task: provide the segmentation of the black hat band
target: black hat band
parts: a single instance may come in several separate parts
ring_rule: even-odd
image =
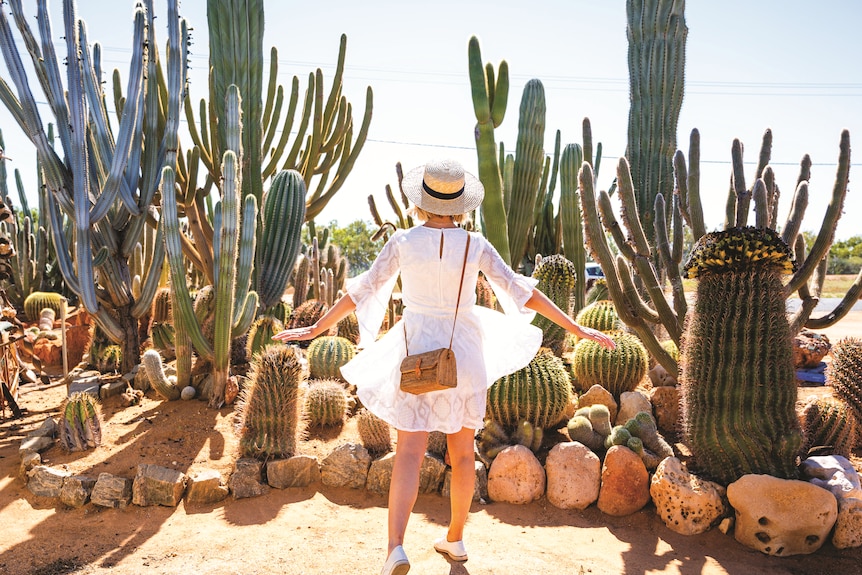
[[[437,199],[444,200],[452,200],[457,198],[461,196],[466,188],[463,187],[458,191],[451,193],[442,193],[434,190],[427,185],[423,179],[422,186],[425,192],[432,197]]]

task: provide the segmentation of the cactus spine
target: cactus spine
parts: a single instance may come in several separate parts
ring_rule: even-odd
[[[858,424],[852,410],[844,401],[824,398],[812,398],[803,408],[801,417],[803,429],[804,441],[801,453],[802,458],[812,455],[825,453],[839,455],[849,459],[857,437]]]
[[[790,328],[785,312],[785,297],[780,274],[788,269],[787,247],[770,229],[733,228],[725,231],[708,234],[699,240],[684,269],[697,273],[698,280],[696,303],[688,318],[683,347],[681,387],[684,433],[698,467],[706,475],[727,485],[745,474],[755,473],[793,479],[797,476],[796,459],[803,440],[795,411],[796,389]],[[782,252],[785,257],[771,257]]]
[[[529,364],[520,370],[499,379],[488,389],[487,406],[488,417],[510,430],[514,429],[523,420],[530,422],[533,426],[548,430],[561,421],[571,398],[571,387],[569,374],[559,358],[549,353],[540,353]]]
[[[636,336],[621,331],[609,332],[617,347],[610,351],[592,340],[582,339],[576,345],[571,355],[573,375],[577,390],[583,393],[594,385],[601,385],[617,399],[624,392],[633,390],[646,375],[648,368],[648,356],[644,347]]]
[[[300,390],[304,377],[299,349],[292,346],[276,345],[267,348],[253,360],[250,378],[241,393],[238,409],[239,414],[238,429],[241,456],[265,459],[281,457],[290,457],[295,454],[297,439],[302,430],[300,426],[302,409]]]
[[[340,368],[352,359],[356,353],[353,343],[346,338],[335,336],[322,336],[313,340],[309,345],[306,353],[309,365],[310,376],[314,378],[327,379],[341,379]]]
[[[101,419],[99,407],[96,399],[87,392],[77,392],[70,395],[64,402],[60,409],[61,413],[58,432],[61,445],[68,451],[73,452],[95,448],[101,444]]]
[[[862,430],[862,338],[856,337],[848,337],[842,339],[833,346],[831,352],[833,359],[827,371],[827,383],[833,388],[835,395],[846,403],[854,413],[859,429]]]
[[[338,381],[330,379],[317,379],[311,381],[306,392],[304,414],[310,427],[342,425],[345,420],[348,408],[346,392],[342,384]]]

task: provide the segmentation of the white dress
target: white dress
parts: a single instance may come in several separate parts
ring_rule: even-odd
[[[533,358],[542,342],[542,331],[529,323],[535,313],[523,308],[538,280],[517,274],[505,263],[491,244],[479,234],[472,232],[453,344],[457,365],[458,384],[456,388],[416,395],[400,391],[400,365],[405,355],[405,323],[410,354],[420,353],[448,346],[452,332],[455,307],[468,232],[460,228],[439,229],[418,226],[407,230],[398,230],[386,244],[368,271],[355,278],[348,289],[348,295],[354,301],[360,328],[360,352],[340,370],[344,378],[356,386],[359,399],[367,409],[399,430],[457,432],[462,428],[478,429],[483,425],[488,387],[501,377],[525,367]],[[376,340],[399,271],[402,283],[403,318],[381,337]],[[476,305],[475,287],[480,270],[485,274],[506,314]]]

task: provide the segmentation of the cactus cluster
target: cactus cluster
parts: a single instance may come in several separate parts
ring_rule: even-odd
[[[649,361],[648,354],[637,336],[621,331],[607,332],[616,344],[615,349],[607,349],[592,340],[584,339],[580,340],[568,356],[571,361],[573,378],[578,392],[585,392],[594,385],[599,384],[617,398],[624,392],[633,390],[642,380],[647,373]]]
[[[326,427],[344,424],[348,409],[347,394],[341,382],[331,379],[312,379],[305,393],[304,415],[310,427]]]
[[[389,452],[392,448],[392,444],[391,433],[389,424],[366,409],[362,407],[356,415],[357,429],[363,446],[371,453],[377,455]]]
[[[660,462],[665,458],[674,455],[673,449],[658,431],[654,418],[648,412],[640,412],[623,425],[611,426],[610,415],[607,406],[600,404],[595,404],[577,410],[566,426],[571,440],[580,442],[599,455],[616,445],[626,446],[639,455],[648,470],[655,470]]]
[[[95,397],[85,392],[74,392],[63,403],[60,410],[61,415],[58,427],[59,440],[64,449],[71,452],[80,451],[95,448],[101,444],[101,418],[99,406]]]
[[[544,430],[526,420],[522,420],[509,430],[493,419],[487,418],[484,422],[483,428],[477,433],[476,444],[480,455],[488,461],[492,460],[505,448],[515,445],[523,445],[535,453],[541,448],[544,435]]]
[[[858,424],[850,407],[843,400],[820,398],[813,398],[803,407],[801,415],[804,439],[801,454],[803,458],[813,455],[832,454],[849,458],[856,441]]]
[[[571,394],[570,377],[561,359],[548,352],[540,352],[522,369],[498,379],[488,390],[487,399],[487,416],[508,430],[513,430],[525,420],[536,428],[549,429],[560,423],[570,402]]]
[[[838,341],[831,349],[832,361],[827,370],[827,384],[833,388],[835,395],[846,403],[852,410],[856,418],[858,426],[862,430],[862,338],[856,337],[847,337]]]
[[[597,453],[601,453],[606,448],[605,443],[612,430],[609,408],[601,403],[579,408],[567,423],[567,430],[571,440],[579,442]]]
[[[309,366],[310,377],[321,379],[341,379],[340,368],[352,359],[355,355],[355,346],[350,340],[337,336],[320,336],[312,341],[307,348],[306,355]]]
[[[268,347],[252,361],[250,378],[240,393],[238,426],[239,444],[241,456],[265,459],[294,456],[297,440],[301,433],[302,405],[300,386],[304,380],[301,352],[295,346],[277,345]]]

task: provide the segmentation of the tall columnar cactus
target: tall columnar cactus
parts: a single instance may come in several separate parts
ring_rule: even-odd
[[[101,430],[101,415],[99,406],[95,397],[85,392],[74,392],[63,403],[60,410],[61,415],[58,427],[59,440],[64,449],[71,452],[82,451],[100,446],[102,437]]]
[[[624,392],[631,391],[641,382],[648,370],[648,356],[644,347],[635,335],[620,331],[608,332],[616,345],[616,349],[610,350],[591,340],[585,339],[580,340],[571,354],[572,369],[577,390],[582,393],[594,385],[600,385],[617,398]]]
[[[538,258],[532,276],[540,281],[536,287],[546,295],[562,310],[569,315],[572,310],[577,272],[573,264],[562,255],[557,254]],[[558,355],[562,354],[567,332],[564,329],[543,316],[537,314],[532,323],[543,330],[543,346],[550,348]]]
[[[171,275],[171,287],[175,295],[172,305],[177,333],[178,384],[184,388],[189,381],[191,348],[187,345],[180,345],[181,337],[190,339],[199,354],[213,363],[213,389],[209,405],[218,408],[224,403],[224,391],[229,375],[231,340],[247,331],[258,309],[258,295],[249,289],[255,243],[254,229],[257,211],[257,202],[252,194],[245,197],[240,225],[240,187],[239,183],[240,147],[239,137],[241,130],[239,91],[234,87],[228,92],[225,122],[231,127],[229,143],[230,147],[224,154],[222,169],[222,198],[215,208],[215,232],[213,250],[215,267],[213,331],[212,342],[203,335],[201,319],[195,316],[186,282],[175,194],[171,193],[176,181],[173,169],[165,168],[162,178],[162,190],[163,212],[161,224],[164,232],[166,249]]]
[[[655,245],[653,208],[657,194],[670,194],[674,187],[673,155],[677,147],[677,126],[683,100],[686,38],[688,32],[684,15],[684,2],[677,0],[626,0],[630,100],[626,157],[631,165],[638,211],[645,229],[649,245]]]
[[[803,439],[795,410],[797,389],[792,356],[792,337],[785,311],[785,298],[781,275],[793,269],[788,247],[772,229],[745,227],[707,234],[698,241],[685,267],[688,276],[698,278],[696,302],[689,315],[683,341],[681,389],[684,433],[698,469],[705,475],[727,485],[745,474],[765,474],[785,478],[797,477],[796,460]]]
[[[296,452],[297,440],[301,433],[302,403],[300,387],[304,380],[301,352],[293,346],[275,345],[267,348],[253,360],[250,378],[240,393],[238,431],[241,456],[265,459],[293,456]]]
[[[3,82],[0,97],[36,148],[38,160],[44,174],[44,191],[52,200],[45,203],[59,266],[67,284],[113,341],[123,346],[123,371],[130,371],[137,359],[139,344],[138,319],[147,313],[158,282],[164,252],[159,247],[141,284],[140,296],[135,299],[129,264],[148,217],[162,167],[175,165],[178,146],[176,133],[186,76],[187,25],[179,16],[177,0],[168,1],[168,43],[166,67],[161,65],[157,50],[152,0],[137,4],[134,11],[133,46],[125,96],[114,96],[120,124],[113,133],[104,103],[98,45],[90,49],[84,22],[78,20],[74,0],[64,0],[64,31],[67,55],[65,86],[59,64],[63,59],[56,56],[47,2],[36,3],[41,43],[35,41],[20,0],[13,0],[8,4],[27,47],[56,125],[64,159],[54,150],[46,133],[5,10],[0,17],[0,44],[18,97]],[[64,232],[64,216],[70,220],[75,236],[72,247]],[[114,83],[116,93],[120,92],[118,75]]]
[[[578,188],[578,175],[583,159],[583,150],[578,144],[568,144],[563,151],[560,166],[560,201],[559,214],[563,239],[563,247],[566,258],[573,263],[577,274],[574,295],[575,299],[572,313],[576,313],[585,306],[586,282],[585,274],[586,260],[586,250],[585,246]],[[585,121],[585,136],[589,127],[588,121]]]
[[[354,344],[346,338],[335,336],[322,336],[313,340],[309,345],[306,353],[309,365],[310,376],[314,378],[327,379],[341,379],[340,368],[353,358],[355,354]]]
[[[831,352],[833,359],[827,370],[827,382],[833,389],[836,396],[844,401],[852,410],[855,415],[860,431],[862,431],[862,338],[856,337],[847,337],[842,339],[833,346]]]
[[[477,121],[475,132],[478,161],[478,176],[484,186],[485,194],[482,205],[483,230],[486,236],[507,263],[512,263],[509,247],[508,228],[501,172],[503,167],[499,164],[497,144],[495,140],[494,131],[503,121],[507,105],[509,86],[508,63],[502,60],[496,73],[492,64],[483,65],[478,39],[474,36],[470,38],[468,46],[469,73],[474,110]]]
[[[487,405],[487,416],[510,431],[524,419],[534,426],[544,429],[550,429],[562,420],[571,397],[571,385],[569,375],[560,358],[546,352],[540,352],[529,364],[520,370],[497,380],[488,390]]]
[[[309,386],[305,394],[305,402],[304,415],[310,427],[324,427],[344,424],[348,408],[346,391],[339,381],[331,379],[315,379],[310,381]]]
[[[849,458],[856,441],[858,425],[856,418],[848,404],[840,400],[822,398],[818,397],[810,399],[804,407],[801,415],[804,440],[800,456],[804,458],[812,454],[833,454]]]

